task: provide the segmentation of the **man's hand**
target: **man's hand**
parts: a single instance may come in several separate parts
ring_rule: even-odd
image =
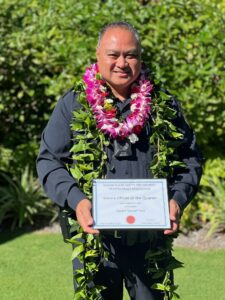
[[[178,231],[179,227],[180,215],[181,213],[180,208],[176,201],[173,199],[172,198],[169,202],[169,212],[171,224],[171,228],[169,229],[164,230],[164,234],[166,235],[170,235]]]
[[[76,208],[76,215],[78,222],[82,228],[83,228],[84,232],[92,234],[99,234],[99,231],[92,228],[93,223],[93,219],[91,213],[92,204],[91,203],[88,199],[82,199],[78,204]]]

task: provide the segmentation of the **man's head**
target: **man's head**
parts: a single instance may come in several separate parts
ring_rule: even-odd
[[[129,94],[131,84],[135,81],[140,73],[141,65],[141,50],[140,41],[138,35],[136,31],[129,23],[123,22],[115,22],[117,23],[112,23],[104,27],[100,33],[96,53],[99,69],[100,72],[104,79],[108,82],[111,87],[114,94],[122,100],[126,98]]]

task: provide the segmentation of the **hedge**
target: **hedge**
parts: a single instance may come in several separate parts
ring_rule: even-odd
[[[224,98],[225,86],[224,77],[225,43],[224,38],[225,28],[224,1],[144,1],[145,5],[140,1],[133,0],[125,1],[92,1],[82,0],[77,3],[71,0],[34,1],[20,0],[8,0],[1,3],[0,21],[2,25],[0,31],[1,36],[0,53],[1,71],[0,82],[1,96],[0,109],[1,113],[0,128],[1,144],[7,147],[14,147],[40,137],[40,133],[56,100],[67,88],[71,87],[77,78],[81,76],[86,65],[95,60],[95,49],[98,32],[102,25],[108,22],[123,19],[131,22],[138,30],[142,38],[142,43],[144,48],[143,57],[152,69],[157,79],[183,102],[183,107],[188,119],[198,134],[198,139],[208,154],[210,150],[210,157],[219,152],[218,142],[224,150]]]

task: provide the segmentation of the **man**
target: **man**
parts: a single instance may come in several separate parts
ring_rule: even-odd
[[[110,142],[106,150],[107,155],[106,178],[125,178],[132,179],[153,177],[151,171],[146,167],[152,161],[154,154],[149,143],[151,132],[150,96],[146,95],[144,90],[147,84],[147,95],[152,91],[152,85],[146,80],[142,81],[142,85],[138,85],[140,98],[136,99],[134,83],[140,82],[143,75],[141,59],[141,46],[137,32],[131,25],[125,22],[118,22],[107,25],[100,34],[96,52],[97,62],[85,75],[87,100],[92,108],[92,114],[96,121],[99,132],[103,133]],[[147,232],[133,232],[133,235],[123,230],[118,237],[117,232],[113,233],[101,232],[93,228],[92,207],[91,202],[82,190],[78,188],[78,183],[71,175],[67,169],[66,164],[71,163],[72,131],[71,132],[72,112],[80,108],[77,98],[76,91],[70,91],[60,99],[43,133],[41,147],[37,162],[37,168],[39,177],[48,196],[54,200],[60,207],[68,206],[75,211],[77,220],[85,233],[102,235],[104,244],[110,255],[109,260],[103,262],[94,280],[94,284],[103,285],[107,287],[102,293],[103,299],[122,300],[123,288],[123,278],[131,299],[163,299],[163,293],[152,289],[152,284],[158,281],[145,272],[145,254],[151,247]],[[184,142],[180,154],[180,158],[186,165],[186,171],[178,171],[169,188],[169,211],[171,223],[171,228],[157,233],[158,239],[163,240],[165,236],[178,232],[180,216],[185,207],[195,195],[201,175],[201,168],[200,155],[197,149],[194,134],[185,121],[176,102],[172,100],[173,108],[178,111],[175,123],[179,125],[184,136]],[[99,71],[103,83],[99,85],[99,90],[93,90],[98,82],[91,82],[89,77]],[[96,104],[97,98],[104,102],[104,108]],[[142,116],[141,121],[134,112],[138,111]],[[113,100],[113,109],[111,101],[107,102],[107,97]],[[80,267],[76,262],[74,266],[75,270]]]

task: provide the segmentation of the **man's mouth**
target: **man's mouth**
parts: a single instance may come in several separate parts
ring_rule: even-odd
[[[118,74],[120,76],[128,76],[129,74],[129,72],[121,71],[114,71],[114,73]]]

